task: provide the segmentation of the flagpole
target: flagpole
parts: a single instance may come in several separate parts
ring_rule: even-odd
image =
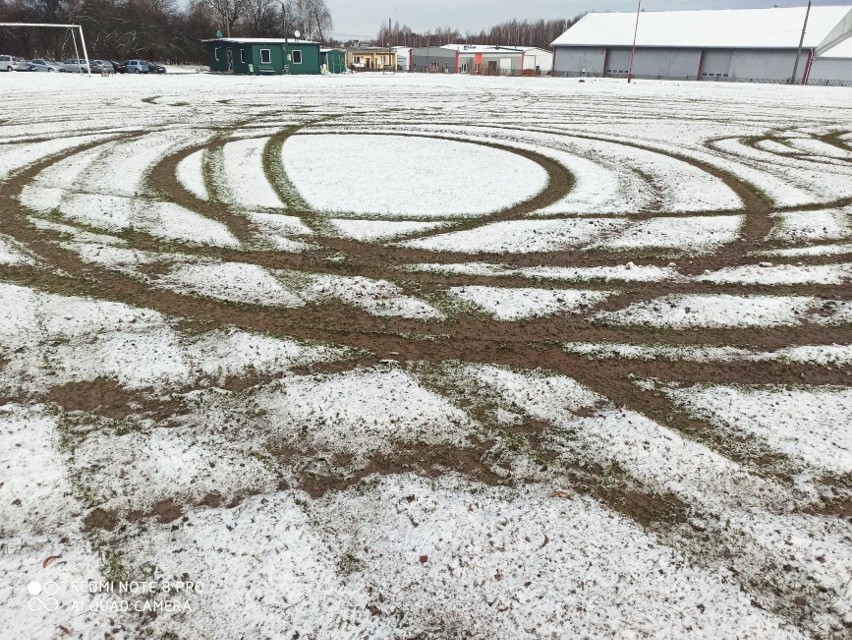
[[[633,69],[635,56],[639,19],[641,8],[641,0],[638,0],[636,16],[634,35],[630,58],[627,80],[628,84],[632,81],[633,75]]]

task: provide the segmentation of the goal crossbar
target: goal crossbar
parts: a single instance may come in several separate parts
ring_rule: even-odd
[[[86,69],[89,76],[91,76],[91,70],[84,37],[82,27],[81,25],[73,24],[38,23],[0,23],[0,27],[16,27],[39,28],[52,28],[75,29],[79,31],[82,49],[86,65]]]

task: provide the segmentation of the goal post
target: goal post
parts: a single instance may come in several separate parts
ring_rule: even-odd
[[[76,29],[79,33],[81,45],[83,50],[83,54],[86,64],[86,71],[89,77],[91,77],[91,69],[87,52],[83,31],[81,25],[69,24],[35,23],[0,23],[0,27],[48,28],[55,28],[68,29],[72,31]]]

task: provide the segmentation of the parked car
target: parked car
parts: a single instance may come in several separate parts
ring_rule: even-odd
[[[71,59],[64,61],[63,65],[64,72],[73,73],[77,73],[86,72],[87,70],[86,59]],[[88,69],[94,70],[90,64]]]
[[[92,73],[102,73],[105,71],[108,73],[114,73],[114,68],[111,62],[106,60],[90,59],[90,63],[92,68]]]
[[[112,65],[114,69],[115,73],[123,74],[127,72],[127,69],[124,64],[116,61],[109,61]]]
[[[123,63],[128,73],[149,73],[150,71],[147,61],[143,60],[128,60]]]
[[[7,55],[0,55],[0,70],[8,72],[15,71],[23,70],[15,56]]]
[[[158,65],[149,61],[146,61],[148,65],[150,73],[162,74],[166,74],[166,69],[164,66]]]
[[[61,64],[48,59],[33,59],[29,64],[34,71],[41,72],[61,72],[63,69]]]

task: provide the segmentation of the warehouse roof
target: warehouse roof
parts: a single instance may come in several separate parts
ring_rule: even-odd
[[[725,48],[794,48],[798,46],[805,18],[806,7],[790,8],[644,12],[639,16],[637,46]],[[636,22],[636,12],[626,13],[592,13],[585,16],[552,43],[555,46],[632,46]],[[852,31],[852,6],[819,6],[811,9],[804,45],[807,49],[830,46]]]

